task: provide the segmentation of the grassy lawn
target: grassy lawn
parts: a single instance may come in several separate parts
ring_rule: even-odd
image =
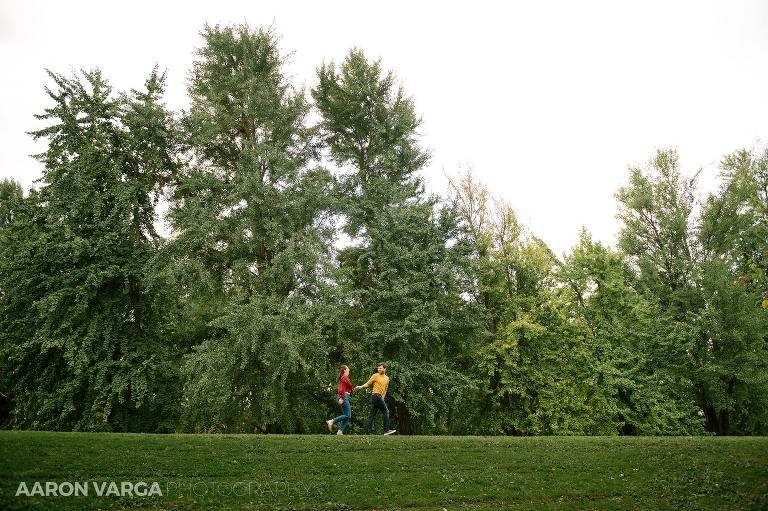
[[[308,436],[94,434],[4,431],[0,433],[0,509],[236,509],[394,509],[447,510],[459,509],[656,510],[673,509],[768,510],[768,438],[642,437],[561,437],[505,438],[500,437]],[[27,489],[17,497],[22,481]]]

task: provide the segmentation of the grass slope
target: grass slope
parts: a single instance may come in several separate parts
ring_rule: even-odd
[[[0,509],[243,509],[537,509],[659,510],[670,509],[768,510],[768,438],[651,437],[559,437],[511,438],[500,437],[304,436],[99,434],[4,431],[0,433]],[[88,495],[60,495],[73,491],[75,482],[87,485]],[[16,495],[23,481],[30,495]],[[104,489],[100,498],[94,488]]]

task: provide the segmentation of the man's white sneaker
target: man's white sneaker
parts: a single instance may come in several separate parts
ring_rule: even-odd
[[[390,435],[396,432],[396,430],[389,430],[385,432],[384,431],[384,435]]]

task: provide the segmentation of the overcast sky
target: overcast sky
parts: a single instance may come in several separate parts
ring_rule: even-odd
[[[155,64],[168,71],[167,105],[176,111],[187,107],[186,79],[203,24],[249,23],[253,27],[275,25],[284,53],[295,52],[288,70],[296,87],[315,85],[315,69],[324,60],[341,61],[353,45],[363,49],[370,58],[381,58],[384,69],[393,69],[423,118],[423,143],[434,155],[424,175],[431,192],[446,194],[446,177],[472,166],[475,176],[516,209],[519,218],[559,255],[576,244],[582,225],[604,243],[614,245],[617,229],[615,191],[626,183],[628,167],[646,162],[658,148],[677,147],[683,170],[690,174],[703,167],[702,192],[714,190],[720,157],[741,148],[765,147],[768,136],[768,0],[610,1],[462,2],[463,7],[448,7],[450,2],[388,1],[136,1],[131,2],[0,0],[0,52],[3,78],[0,82],[0,178],[13,177],[28,189],[41,175],[41,166],[28,155],[45,150],[25,133],[44,126],[32,116],[52,104],[43,87],[50,84],[44,68],[70,76],[72,70],[100,68],[117,91],[140,89]]]

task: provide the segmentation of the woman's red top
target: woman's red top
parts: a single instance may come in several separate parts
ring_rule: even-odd
[[[343,374],[340,379],[338,391],[338,396],[343,399],[344,393],[353,393],[353,387],[348,378],[346,374]]]

